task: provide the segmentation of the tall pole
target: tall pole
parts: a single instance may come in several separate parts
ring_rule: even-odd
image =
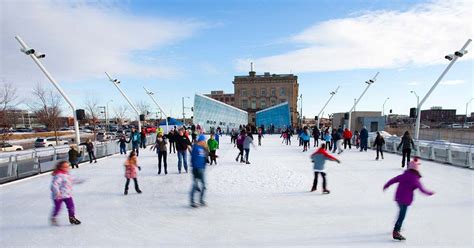
[[[468,107],[469,103],[474,100],[474,98],[471,98],[466,104],[466,112],[465,110],[466,116],[465,114],[463,129],[466,125],[467,121]]]
[[[182,109],[183,121],[183,125],[185,125],[185,116],[184,101],[184,97],[182,97]]]
[[[351,118],[352,112],[355,108],[358,103],[364,95],[368,89],[376,80],[376,78],[379,74],[379,72],[377,72],[373,78],[371,79],[372,80],[366,81],[367,85],[365,89],[362,93],[361,95],[354,104],[352,108],[350,109],[348,119],[348,129],[351,130]]]
[[[112,79],[112,78],[106,71],[105,73],[109,79],[116,87],[129,104],[136,113],[138,117],[138,130],[141,131],[141,122],[139,116],[140,116],[140,112],[138,110],[130,100],[121,89],[118,84],[121,82],[116,79]]]
[[[109,116],[109,103],[114,101],[112,100],[112,98],[111,100],[107,101],[106,106],[106,131],[109,132],[110,132],[109,121],[108,122]]]
[[[159,109],[161,113],[165,115],[166,129],[166,133],[168,133],[169,132],[168,117],[164,111],[153,96],[154,94],[153,92],[149,91],[144,87],[143,87],[147,95],[149,95],[152,100],[158,108]]]
[[[385,106],[386,102],[391,98],[387,97],[384,102],[383,105],[382,111],[382,115],[385,116],[385,111],[384,113],[385,109]]]
[[[470,39],[469,38],[459,52],[458,50],[452,57],[451,61],[446,68],[438,78],[434,84],[431,88],[418,105],[417,108],[417,115],[415,133],[415,140],[419,140],[420,123],[420,119],[421,107],[423,104],[427,99],[443,78],[459,57],[461,57],[465,50],[472,40]],[[460,53],[461,55],[459,56],[456,54]]]
[[[319,130],[320,119],[325,108],[329,103],[333,97],[337,92],[340,87],[341,86],[338,86],[335,91],[331,92],[330,95],[331,95],[330,97],[325,104],[318,114],[317,126]]]
[[[300,94],[300,102],[301,100],[300,107],[300,114],[301,112],[300,119],[300,126],[302,129],[303,123],[303,113],[302,111],[303,107],[302,109],[303,105],[303,101],[302,94]]]
[[[79,145],[80,143],[80,139],[79,126],[77,118],[75,105],[72,102],[62,89],[57,83],[50,73],[49,73],[36,56],[35,54],[29,54],[29,55],[38,66],[48,79],[60,93],[72,109],[73,113],[75,132],[75,143]],[[15,36],[15,38],[20,44],[23,50],[27,50],[30,49],[23,40],[19,36]]]

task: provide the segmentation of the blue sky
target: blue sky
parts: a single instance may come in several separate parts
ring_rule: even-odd
[[[358,105],[357,109],[380,111],[384,100],[389,97],[385,110],[393,109],[393,113],[408,114],[409,107],[414,107],[417,98],[409,92],[414,89],[422,98],[449,62],[442,57],[459,49],[468,38],[472,38],[472,3],[465,1],[331,1],[104,1],[97,2],[85,1],[74,2],[47,1],[2,1],[2,51],[0,80],[16,84],[24,98],[29,97],[33,84],[49,84],[31,60],[18,52],[18,45],[13,37],[20,34],[30,46],[46,53],[45,65],[69,94],[78,107],[82,107],[86,98],[96,97],[102,105],[113,98],[112,108],[125,104],[118,92],[106,78],[104,70],[123,81],[122,87],[134,102],[145,101],[152,105],[143,91],[142,85],[155,92],[158,100],[165,110],[175,116],[181,112],[181,97],[218,90],[233,91],[232,76],[247,74],[252,60],[258,74],[268,71],[272,73],[293,73],[299,76],[300,91],[303,95],[303,116],[312,117],[318,112],[333,90],[340,84],[340,90],[324,113],[348,111],[365,86],[364,82],[380,70],[378,79]],[[440,106],[457,109],[459,114],[465,113],[465,103],[474,96],[472,52],[457,62],[423,107]],[[26,8],[32,8],[30,17],[19,14]]]

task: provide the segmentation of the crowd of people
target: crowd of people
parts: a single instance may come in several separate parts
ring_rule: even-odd
[[[188,174],[188,151],[191,159],[190,164],[193,179],[189,198],[191,207],[195,208],[207,205],[204,198],[206,189],[205,170],[207,164],[217,165],[219,142],[222,132],[220,128],[211,130],[208,140],[204,134],[204,130],[198,126],[189,130],[175,127],[166,134],[161,128],[157,129],[156,141],[151,145],[150,150],[157,152],[157,174],[168,174],[168,152],[177,156],[177,168],[179,175],[183,170]],[[299,143],[303,148],[303,152],[307,152],[311,148],[310,139],[314,139],[313,147],[317,148],[310,157],[313,164],[314,178],[310,192],[317,191],[319,174],[322,178],[322,194],[330,194],[326,180],[327,175],[325,163],[327,159],[341,164],[341,160],[328,153],[330,152],[340,154],[347,149],[352,149],[352,144],[361,152],[367,152],[368,146],[368,130],[364,127],[359,131],[353,132],[340,126],[336,128],[329,128],[305,127],[294,129],[290,127],[284,128],[281,132],[282,144],[290,146],[292,136],[297,135]],[[430,196],[433,192],[424,189],[420,182],[420,162],[417,156],[410,161],[411,150],[416,148],[408,130],[403,136],[397,149],[402,148],[402,168],[406,165],[408,169],[402,174],[388,181],[383,188],[384,190],[394,183],[399,183],[395,198],[399,207],[399,214],[393,232],[393,238],[399,240],[406,239],[399,233],[408,207],[413,202],[413,191],[417,189]],[[77,225],[82,223],[75,217],[74,203],[72,199],[72,185],[83,181],[73,179],[69,172],[69,165],[73,168],[79,168],[78,164],[83,155],[76,145],[70,145],[69,162],[63,160],[57,164],[53,174],[51,189],[54,204],[51,220],[52,225],[57,225],[57,216],[63,202],[67,205],[70,224]],[[125,182],[124,195],[128,194],[130,181],[133,179],[135,190],[138,194],[142,193],[139,186],[137,176],[141,168],[138,162],[139,150],[147,148],[145,129],[140,132],[133,128],[129,138],[123,136],[119,138],[117,142],[120,147],[120,153],[127,155],[124,166]],[[241,126],[238,130],[233,129],[227,131],[233,145],[238,151],[235,161],[249,165],[250,149],[255,147],[252,128],[248,126]],[[383,148],[385,141],[381,133],[377,132],[372,146],[376,152],[376,160],[383,159]],[[97,162],[94,152],[94,143],[89,139],[83,144],[89,156],[89,163]],[[262,140],[265,132],[263,128],[258,128],[256,132],[258,139],[258,146],[262,146]],[[132,150],[127,154],[126,143],[132,143]],[[199,205],[195,200],[195,192],[199,192]]]

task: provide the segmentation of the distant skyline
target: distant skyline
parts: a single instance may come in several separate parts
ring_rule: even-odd
[[[187,107],[192,104],[194,93],[205,94],[213,90],[233,91],[233,76],[248,74],[252,62],[257,73],[285,74],[290,73],[297,75],[303,100],[303,115],[307,118],[314,118],[335,88],[342,86],[324,113],[346,112],[351,108],[355,98],[360,96],[367,81],[379,70],[380,76],[357,106],[357,110],[381,111],[384,100],[390,97],[385,106],[386,113],[409,114],[409,108],[416,106],[416,97],[409,92],[415,90],[422,99],[449,62],[443,57],[460,49],[468,38],[473,38],[473,1],[409,1],[355,0],[331,1],[290,0],[224,1],[211,0],[195,1],[93,1],[5,0],[0,2],[1,23],[0,52],[0,83],[14,83],[23,99],[31,99],[31,89],[37,82],[50,88],[50,84],[31,59],[19,52],[19,45],[13,37],[18,34],[33,48],[46,54],[44,64],[79,108],[83,108],[86,99],[94,95],[103,106],[112,98],[111,109],[127,104],[106,77],[105,71],[122,81],[121,87],[134,102],[144,101],[157,111],[143,90],[143,86],[154,92],[157,100],[167,113],[177,117],[181,117],[181,97],[191,97],[186,102]],[[458,60],[421,109],[428,109],[433,106],[457,110],[457,114],[465,114],[466,103],[474,96],[473,72],[474,44],[470,43],[468,54]],[[473,103],[469,106],[468,113],[474,112]]]

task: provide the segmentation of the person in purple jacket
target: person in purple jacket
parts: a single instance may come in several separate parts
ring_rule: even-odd
[[[403,223],[407,210],[408,206],[410,206],[413,201],[414,196],[414,192],[417,188],[423,193],[429,196],[433,195],[434,193],[424,188],[420,181],[421,176],[419,172],[419,168],[420,164],[418,157],[414,157],[414,160],[409,162],[408,169],[402,174],[389,180],[384,186],[383,189],[384,191],[394,183],[398,183],[398,187],[395,196],[395,200],[398,204],[400,210],[399,215],[394,228],[393,233],[393,239],[400,240],[406,240],[400,233],[401,227]]]

